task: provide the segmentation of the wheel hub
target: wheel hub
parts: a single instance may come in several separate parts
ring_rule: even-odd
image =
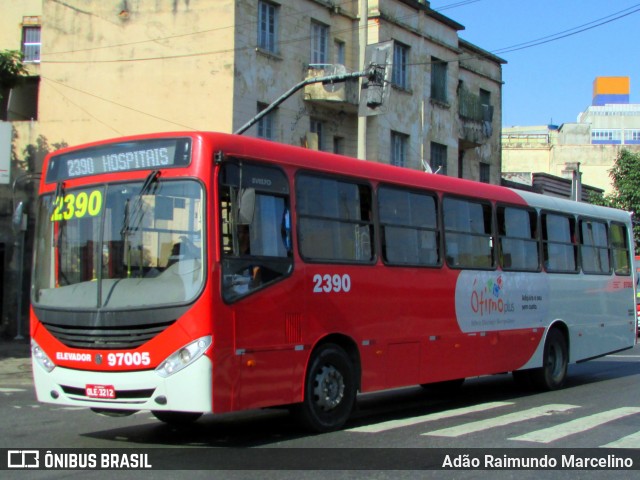
[[[316,376],[316,380],[315,384],[314,393],[317,400],[317,404],[322,410],[327,411],[334,409],[340,404],[344,396],[345,386],[344,379],[341,373],[333,366],[323,366]]]

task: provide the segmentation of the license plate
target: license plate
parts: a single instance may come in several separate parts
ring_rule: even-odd
[[[116,399],[115,389],[112,385],[92,385],[88,384],[85,388],[85,392],[87,397],[91,398],[104,399]]]

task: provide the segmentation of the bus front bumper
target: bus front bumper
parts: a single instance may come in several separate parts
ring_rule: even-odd
[[[78,370],[56,367],[49,372],[32,359],[33,375],[37,397],[39,401],[58,405],[81,406],[99,409],[128,410],[155,410],[195,412],[212,412],[212,362],[205,354],[187,367],[165,378],[161,377],[153,370],[130,372],[123,371],[115,372],[101,372]],[[95,398],[96,395],[108,398]]]

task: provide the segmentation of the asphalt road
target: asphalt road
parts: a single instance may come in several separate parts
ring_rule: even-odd
[[[252,465],[258,470],[229,470],[214,478],[255,478],[259,469],[261,478],[499,478],[538,479],[547,475],[552,478],[630,478],[639,471],[620,470],[600,471],[578,469],[561,471],[507,470],[407,471],[413,464],[423,468],[434,452],[440,455],[450,452],[452,462],[457,453],[484,452],[500,455],[504,452],[556,453],[561,452],[612,452],[623,456],[625,448],[640,449],[640,347],[587,363],[571,366],[568,385],[560,391],[540,393],[521,390],[508,374],[469,379],[453,397],[415,387],[360,396],[356,412],[343,430],[321,435],[311,435],[300,428],[284,410],[268,410],[206,416],[187,428],[174,428],[161,423],[146,411],[124,418],[102,417],[82,408],[61,407],[38,403],[33,392],[28,358],[13,356],[0,357],[0,432],[0,449],[49,449],[54,448],[143,451],[147,448],[162,448],[162,464],[182,468],[215,468],[208,460],[243,468]],[[112,472],[28,472],[44,478],[98,478]],[[171,477],[170,472],[154,471],[153,478]],[[205,472],[195,470],[188,475],[205,479]],[[21,479],[20,472],[9,472]]]

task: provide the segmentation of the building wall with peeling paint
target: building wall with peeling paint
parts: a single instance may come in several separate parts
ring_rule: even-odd
[[[379,114],[366,118],[366,159],[377,162],[390,163],[392,131],[406,136],[406,168],[421,169],[431,163],[431,144],[446,145],[446,174],[479,180],[481,164],[490,164],[490,182],[500,183],[501,66],[504,61],[458,38],[463,26],[431,9],[428,0],[369,0],[366,12],[360,11],[362,0],[291,0],[274,3],[278,12],[276,52],[258,49],[258,0],[22,0],[0,0],[0,49],[20,49],[23,17],[40,15],[42,28],[41,62],[29,66],[30,75],[39,78],[37,111],[32,120],[12,122],[12,174],[41,171],[44,156],[56,148],[128,135],[164,131],[205,130],[232,132],[256,115],[260,105],[267,104],[307,77],[330,72],[324,66],[311,66],[311,23],[318,22],[329,27],[327,63],[335,63],[339,44],[343,46],[346,72],[363,70],[361,20],[366,19],[366,44],[397,41],[409,47],[407,87],[390,87],[389,100],[378,109]],[[354,157],[359,155],[358,82],[351,82],[329,93],[319,84],[298,91],[278,108],[273,117],[273,140],[298,145],[343,153]],[[471,104],[480,89],[490,92],[493,115],[488,129],[470,114],[461,115],[460,81],[470,93]],[[434,101],[431,97],[432,58],[447,61],[446,101]],[[0,186],[4,209],[0,213],[3,230],[8,232],[11,212],[7,187]],[[33,203],[35,183],[23,187],[21,193]],[[0,334],[8,319],[4,306]],[[255,125],[245,135],[258,135]],[[5,257],[15,261],[8,248]],[[323,134],[311,131],[321,126]],[[5,244],[15,239],[10,234]]]
[[[319,22],[329,27],[328,62],[335,62],[337,41],[344,44],[346,71],[362,70],[359,42],[360,1],[304,0],[281,3],[278,8],[277,51],[273,54],[257,48],[257,22],[258,0],[123,0],[112,2],[77,0],[42,0],[43,34],[38,131],[52,142],[76,144],[124,135],[158,131],[201,130],[233,131],[257,114],[259,104],[268,104],[293,85],[310,76],[311,22]],[[430,162],[430,145],[433,141],[447,147],[447,174],[477,179],[480,162],[491,164],[491,182],[500,181],[501,60],[476,47],[469,58],[470,45],[457,36],[462,25],[429,9],[429,2],[413,0],[369,0],[368,5],[367,44],[393,40],[409,47],[408,88],[391,87],[388,103],[379,108],[383,113],[367,118],[367,159],[380,162],[389,162],[391,130],[408,136],[406,167],[420,169]],[[280,106],[275,113],[274,141],[308,146],[312,119],[323,124],[323,149],[331,151],[338,142],[343,153],[356,157],[358,128],[357,105],[310,96],[307,90],[298,92]],[[472,129],[459,115],[458,82],[477,92],[481,88],[490,92],[494,112],[490,134],[466,140]],[[446,102],[430,99],[430,77],[433,57],[447,62]],[[257,135],[255,126],[246,134]]]

